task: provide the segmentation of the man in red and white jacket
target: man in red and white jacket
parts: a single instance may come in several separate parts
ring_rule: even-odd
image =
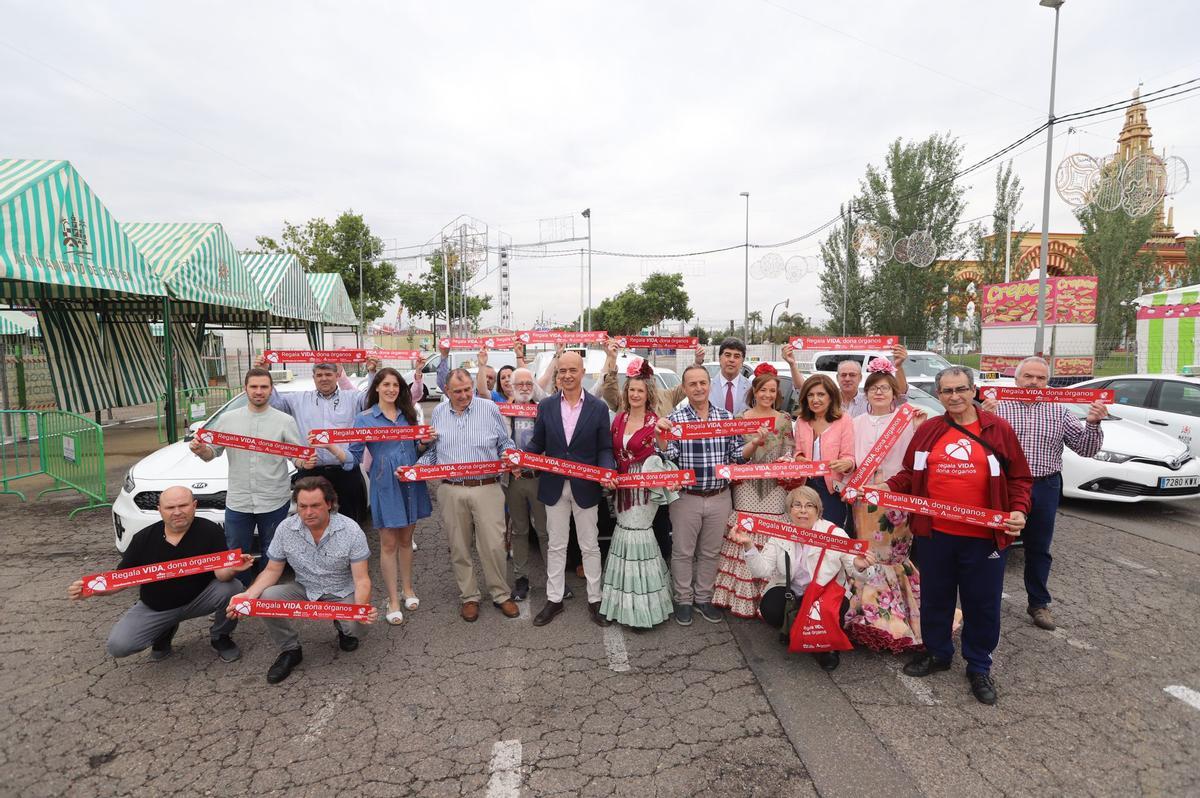
[[[935,390],[947,413],[930,419],[918,428],[904,456],[903,469],[882,486],[891,491],[1008,512],[1005,531],[998,531],[972,524],[913,514],[909,525],[918,540],[914,555],[921,574],[920,630],[927,649],[904,667],[905,674],[919,677],[950,668],[954,650],[951,634],[957,598],[961,603],[963,614],[962,647],[972,691],[980,703],[995,704],[995,685],[990,676],[991,654],[998,642],[1006,546],[1023,528],[1029,508],[1032,477],[1022,448],[1011,426],[1001,417],[978,409],[973,401],[975,390],[970,370],[952,366],[936,375]]]

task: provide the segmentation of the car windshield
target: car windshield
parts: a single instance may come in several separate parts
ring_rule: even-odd
[[[906,378],[918,377],[934,377],[943,369],[953,365],[944,358],[935,354],[912,354],[902,363]]]
[[[240,408],[246,406],[247,402],[247,395],[243,392],[236,396],[222,407],[210,418],[203,424],[208,425],[226,413]]]
[[[657,372],[657,376],[665,388],[669,389],[673,389],[681,384],[681,379],[677,373]]]

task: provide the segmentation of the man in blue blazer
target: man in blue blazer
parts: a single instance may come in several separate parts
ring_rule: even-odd
[[[539,477],[538,499],[545,505],[548,531],[547,564],[547,603],[534,619],[534,626],[543,626],[563,611],[566,556],[571,518],[574,517],[587,585],[589,613],[596,624],[607,627],[610,622],[599,613],[602,594],[601,561],[598,539],[598,508],[602,487],[615,488],[615,481],[604,484],[543,472]],[[540,403],[532,437],[525,451],[615,470],[608,410],[606,403],[582,390],[584,364],[581,355],[567,351],[559,359],[556,373],[559,391]]]

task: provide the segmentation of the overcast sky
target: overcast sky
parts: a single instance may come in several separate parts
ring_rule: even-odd
[[[520,242],[537,241],[540,219],[574,215],[577,235],[586,229],[577,211],[591,206],[594,248],[635,253],[687,252],[741,243],[745,224],[742,190],[750,192],[750,238],[761,244],[789,239],[829,219],[855,190],[867,163],[881,163],[889,141],[949,131],[965,142],[967,163],[989,154],[1045,121],[1054,13],[1033,0],[804,2],[800,0],[420,3],[178,2],[2,2],[0,155],[71,160],[119,219],[129,221],[218,221],[241,249],[293,222],[354,208],[393,246],[421,244],[463,213]],[[1069,0],[1062,9],[1057,110],[1061,114],[1123,99],[1143,80],[1146,92],[1200,75],[1200,7],[1192,0]],[[579,257],[513,260],[512,299],[515,323],[523,328],[542,313],[558,322],[576,317],[579,306]],[[713,325],[742,315],[743,251],[681,261],[694,313]],[[1187,158],[1200,178],[1200,109],[1196,95],[1149,111],[1156,147]],[[1026,189],[1018,226],[1040,226],[1044,136],[1018,150],[1014,163]],[[816,285],[778,280],[750,281],[750,306],[767,316],[773,303],[790,296],[791,307],[820,317]],[[1054,154],[1114,152],[1120,114],[1088,121],[1081,133],[1057,137]],[[639,279],[650,264],[641,259],[594,256],[594,302]],[[994,166],[970,176],[966,218],[991,213]],[[1179,232],[1200,228],[1200,185],[1193,184],[1174,201]],[[1052,194],[1052,230],[1078,230],[1068,207]],[[818,239],[777,251],[783,256],[816,253]],[[401,277],[420,270],[418,261],[402,261]]]

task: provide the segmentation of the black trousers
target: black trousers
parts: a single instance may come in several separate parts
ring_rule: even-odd
[[[365,523],[368,513],[365,485],[361,471],[357,466],[348,471],[339,466],[319,466],[312,469],[298,470],[292,481],[309,476],[319,476],[328,479],[332,484],[338,497],[338,511],[343,515],[352,519],[361,526]]]

